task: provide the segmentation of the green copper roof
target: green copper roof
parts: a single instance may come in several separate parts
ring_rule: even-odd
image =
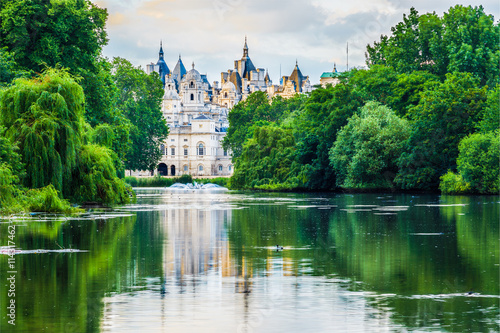
[[[338,76],[339,76],[340,73],[338,72],[324,72],[321,76],[321,78],[334,78]]]

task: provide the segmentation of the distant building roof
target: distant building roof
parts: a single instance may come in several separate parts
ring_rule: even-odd
[[[324,72],[321,76],[321,78],[334,78],[339,76],[341,74],[337,72]]]
[[[300,70],[298,66],[298,61],[296,61],[296,65],[292,73],[288,79],[291,81],[295,82],[296,92],[301,92],[302,90],[302,82],[308,77],[304,77]]]
[[[211,120],[213,119],[204,115],[201,115],[197,117],[192,119],[193,120]]]
[[[335,78],[339,76],[341,74],[337,71],[336,66],[336,64],[334,64],[334,67],[332,72],[324,72],[321,76],[320,78]]]
[[[179,84],[187,73],[187,71],[181,59],[181,57],[179,54],[179,59],[172,73],[172,76],[176,83],[178,89]]]

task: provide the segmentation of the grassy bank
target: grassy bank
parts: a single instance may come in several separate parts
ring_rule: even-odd
[[[228,186],[229,178],[220,177],[216,178],[194,178],[189,175],[185,175],[178,177],[171,178],[163,177],[157,175],[153,177],[125,177],[125,181],[129,184],[134,187],[168,187],[176,183],[182,183],[184,184],[196,182],[202,184],[211,183],[226,187]]]
[[[51,185],[38,189],[20,189],[12,187],[8,193],[5,190],[2,197],[0,197],[0,216],[6,216],[12,214],[34,212],[43,212],[52,213],[71,214],[84,212],[84,210],[73,205],[67,200],[62,198],[52,185]],[[0,193],[2,193],[1,188],[0,189]]]

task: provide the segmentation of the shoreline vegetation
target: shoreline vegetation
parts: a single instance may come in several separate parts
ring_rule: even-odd
[[[154,170],[161,157],[160,145],[168,135],[168,128],[161,112],[163,88],[157,73],[148,74],[123,58],[105,59],[101,50],[109,42],[105,28],[109,13],[88,0],[59,2],[5,0],[0,10],[0,19],[10,17],[0,27],[0,214],[36,211],[71,213],[82,211],[77,205],[90,204],[110,207],[135,201],[133,186],[169,186],[176,182],[211,182],[234,190],[332,192],[410,192],[453,194],[499,194],[500,154],[500,44],[500,24],[481,7],[456,5],[440,16],[435,13],[419,14],[413,7],[392,30],[391,34],[367,46],[366,59],[367,69],[353,68],[337,75],[335,85],[319,86],[309,94],[299,94],[289,99],[275,97],[270,101],[265,92],[255,92],[232,108],[228,115],[230,125],[222,147],[231,152],[235,171],[231,178],[194,179],[190,177],[141,179],[125,176],[125,170]]]
[[[149,177],[142,177],[126,176],[124,179],[126,183],[133,187],[168,187],[176,183],[186,184],[195,182],[199,184],[203,184],[212,183],[224,187],[228,187],[229,177],[199,178],[195,178],[190,175],[185,175],[177,177],[165,177],[156,175]]]

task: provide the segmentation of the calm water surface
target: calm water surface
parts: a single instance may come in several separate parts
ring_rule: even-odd
[[[138,204],[111,211],[94,211],[74,219],[40,215],[13,218],[0,222],[0,332],[408,332],[499,332],[499,197],[413,196],[409,195],[237,194],[229,192],[173,191],[162,189],[138,189]],[[14,241],[18,250],[13,263],[6,253],[10,225],[16,225]],[[8,272],[12,263],[16,272],[15,296],[9,296]],[[8,306],[13,298],[16,306],[15,327],[8,323]]]

